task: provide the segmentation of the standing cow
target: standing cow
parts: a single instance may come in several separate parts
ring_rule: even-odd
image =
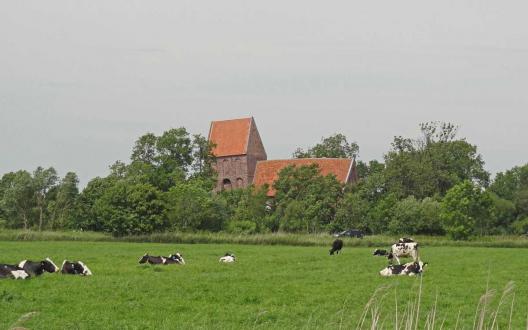
[[[334,253],[339,254],[343,246],[343,242],[341,239],[337,239],[333,242],[332,247],[329,252],[330,252],[330,255],[333,255]]]
[[[418,243],[413,240],[409,238],[400,238],[398,242],[392,245],[388,255],[389,262],[392,264],[394,257],[396,260],[399,266],[401,263],[399,258],[404,257],[408,257],[412,258],[414,262],[420,261],[419,260],[418,247]]]

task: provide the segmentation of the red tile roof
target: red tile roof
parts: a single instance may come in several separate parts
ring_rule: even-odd
[[[255,175],[253,182],[257,187],[268,184],[270,188],[267,195],[271,197],[275,196],[276,191],[272,188],[273,184],[278,178],[279,172],[284,168],[291,165],[298,166],[307,166],[315,163],[319,166],[321,174],[325,176],[330,174],[334,174],[339,182],[345,183],[349,182],[351,173],[351,168],[353,160],[349,159],[325,158],[306,158],[302,159],[278,160],[261,161],[257,163]]]
[[[247,154],[247,148],[249,137],[252,120],[252,118],[242,118],[244,119],[239,119],[219,121],[212,121],[209,134],[209,140],[216,145],[212,153],[217,157],[240,155],[244,155]]]

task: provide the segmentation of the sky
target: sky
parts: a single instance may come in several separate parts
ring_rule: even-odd
[[[254,116],[269,159],[289,158],[296,148],[314,145],[323,137],[339,132],[360,145],[360,160],[382,159],[394,136],[419,137],[418,123],[429,121],[446,121],[460,125],[459,135],[478,147],[490,172],[494,173],[527,163],[528,113],[528,2],[515,0],[369,1],[216,0],[142,1],[127,0],[57,1],[0,1],[0,174],[23,169],[32,171],[38,166],[54,166],[62,177],[68,171],[77,172],[83,186],[93,177],[108,175],[108,166],[117,160],[128,161],[135,140],[147,132],[159,134],[171,128],[185,126],[189,132],[207,135],[210,121]]]

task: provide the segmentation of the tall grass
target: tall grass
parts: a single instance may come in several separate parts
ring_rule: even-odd
[[[8,230],[0,230],[0,241],[116,241],[133,242],[195,244],[231,244],[309,246],[327,246],[334,238],[328,234],[302,234],[280,233],[252,234],[254,235],[204,232],[195,233],[173,232],[157,233],[133,236],[115,237],[108,234],[96,232],[54,231]],[[454,241],[442,236],[412,236],[423,246],[456,246],[510,248],[528,248],[528,237],[522,236],[488,236],[480,237],[467,241]],[[355,246],[368,247],[387,247],[394,243],[398,236],[372,235],[362,239],[352,238],[342,238],[346,246],[351,247]]]
[[[411,297],[402,307],[398,300],[397,287],[388,285],[384,286],[377,289],[366,304],[360,318],[355,327],[356,330],[365,329],[385,329],[384,322],[379,321],[393,318],[394,330],[410,330],[425,329],[427,330],[444,329],[445,321],[447,316],[440,317],[441,311],[438,310],[438,293],[430,310],[424,313],[422,311],[422,278],[420,282],[414,297]],[[475,309],[472,330],[492,330],[506,328],[513,329],[512,321],[515,305],[515,287],[514,283],[510,281],[504,287],[497,303],[496,298],[496,290],[487,287],[485,292],[480,298]],[[386,299],[390,294],[392,289],[394,292],[394,303],[391,308],[387,308]],[[452,329],[459,329],[459,324],[467,324],[466,320],[460,320],[460,310],[457,315],[456,322]],[[500,326],[499,318],[502,316],[503,321]],[[526,329],[528,329],[528,316],[527,314]]]

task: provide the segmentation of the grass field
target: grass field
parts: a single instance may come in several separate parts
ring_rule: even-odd
[[[194,328],[223,329],[251,328],[262,329],[306,328],[355,329],[368,302],[377,289],[381,302],[372,304],[363,328],[370,328],[372,314],[379,316],[378,327],[394,329],[396,316],[399,323],[403,322],[408,301],[417,299],[421,278],[401,277],[381,278],[377,272],[386,265],[386,259],[373,257],[371,247],[345,247],[341,255],[329,257],[327,248],[319,247],[196,244],[188,245],[112,242],[5,242],[0,242],[0,263],[15,263],[26,258],[36,260],[49,256],[59,265],[65,258],[85,261],[95,275],[90,278],[51,274],[25,281],[0,280],[0,330],[18,326],[34,329],[186,329]],[[457,323],[459,328],[472,329],[479,300],[488,287],[497,291],[486,308],[486,322],[490,326],[504,287],[513,280],[515,288],[503,300],[498,317],[500,328],[508,327],[513,297],[512,329],[526,329],[528,309],[527,250],[462,247],[426,247],[421,250],[422,259],[430,263],[422,279],[419,317],[421,329],[425,327],[428,313],[435,309],[436,328],[453,329]],[[184,254],[187,265],[156,266],[139,265],[136,260],[146,252],[165,255],[178,251]],[[218,257],[228,251],[235,253],[238,259],[236,264],[218,264]]]

